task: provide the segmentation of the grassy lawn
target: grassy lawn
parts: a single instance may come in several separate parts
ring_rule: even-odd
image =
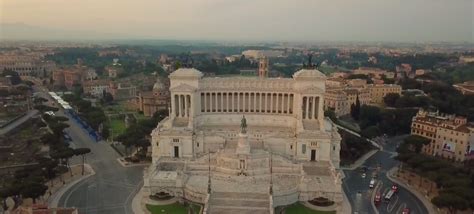
[[[114,119],[109,120],[109,124],[113,132],[114,137],[115,137],[121,134],[125,131],[126,127],[125,126],[125,121],[122,119],[116,118],[112,118]]]
[[[134,115],[137,120],[138,121],[146,119],[149,119],[149,117],[144,116],[144,115],[139,113],[135,113]]]
[[[186,214],[188,213],[187,208],[177,202],[176,203],[168,205],[151,205],[147,204],[146,206],[149,211],[153,214]],[[200,205],[195,204],[191,204],[191,207],[194,211],[194,213],[200,213],[201,207]]]
[[[291,205],[287,207],[286,206],[285,213],[288,214],[334,214],[337,212],[333,211],[319,211],[310,209],[301,204],[302,203],[297,202],[297,203]]]

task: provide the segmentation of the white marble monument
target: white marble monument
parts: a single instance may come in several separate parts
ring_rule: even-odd
[[[227,77],[204,77],[200,71],[192,68],[181,68],[170,74],[170,83],[171,101],[170,116],[159,123],[152,133],[152,164],[146,171],[144,179],[144,188],[150,194],[165,192],[177,197],[205,204],[206,213],[273,213],[274,207],[312,199],[318,197],[325,197],[340,205],[342,200],[341,178],[338,170],[339,164],[340,137],[335,127],[330,121],[324,118],[323,105],[323,97],[325,89],[325,76],[316,69],[303,69],[295,73],[292,78]]]

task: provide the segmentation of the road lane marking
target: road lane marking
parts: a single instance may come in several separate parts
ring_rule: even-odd
[[[387,209],[388,213],[391,213],[394,209],[398,203],[399,198],[398,195],[394,195],[387,206]],[[390,205],[392,205],[391,209],[390,206]]]

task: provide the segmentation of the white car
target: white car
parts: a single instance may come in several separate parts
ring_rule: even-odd
[[[362,175],[362,178],[364,178],[366,177],[366,173],[362,173],[361,177]]]

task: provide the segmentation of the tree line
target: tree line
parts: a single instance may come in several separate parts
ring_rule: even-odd
[[[406,138],[402,144],[397,149],[398,155],[396,159],[402,162],[400,168],[417,174],[420,178],[416,185],[421,185],[424,180],[428,180],[435,184],[427,190],[430,194],[436,186],[438,190],[438,195],[430,201],[439,208],[446,208],[451,213],[455,213],[460,210],[474,209],[474,169],[472,163],[469,161],[463,164],[457,164],[447,160],[432,156],[426,155],[421,153],[422,147],[429,144],[430,140],[424,137],[412,135]]]

